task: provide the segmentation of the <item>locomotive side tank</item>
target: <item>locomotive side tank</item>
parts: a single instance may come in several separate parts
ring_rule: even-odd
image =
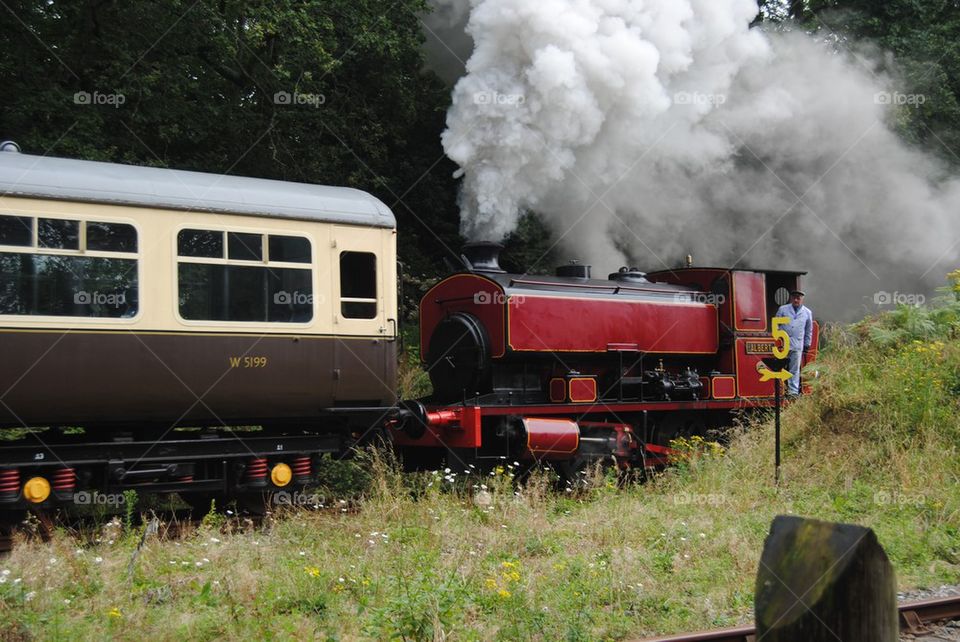
[[[576,276],[530,276],[504,273],[496,259],[498,248],[492,244],[473,244],[464,251],[473,271],[449,276],[425,294],[421,306],[421,346],[437,399],[448,401],[504,390],[526,397],[535,397],[538,392],[547,393],[542,383],[552,375],[580,374],[579,380],[599,377],[597,395],[604,396],[603,384],[624,383],[614,369],[631,365],[643,377],[639,355],[651,372],[663,363],[681,362],[693,366],[704,357],[715,357],[719,348],[718,306],[696,287],[653,282],[636,270],[623,270],[604,280],[589,278],[589,266],[563,266],[559,272]]]

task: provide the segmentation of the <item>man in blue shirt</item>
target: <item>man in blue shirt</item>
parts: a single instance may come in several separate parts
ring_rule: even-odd
[[[789,322],[781,327],[789,337],[788,371],[793,375],[787,382],[787,398],[796,398],[800,393],[800,369],[803,357],[811,346],[813,333],[813,315],[811,310],[803,305],[805,293],[800,290],[792,290],[790,294],[790,303],[781,306],[777,311],[776,316],[789,318]]]

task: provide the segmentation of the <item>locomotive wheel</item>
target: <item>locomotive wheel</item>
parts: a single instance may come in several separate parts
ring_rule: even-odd
[[[491,350],[486,330],[477,318],[468,313],[455,313],[443,320],[436,328],[430,340],[427,364],[435,398],[442,401],[450,401],[479,392],[485,392],[483,385],[489,369]]]

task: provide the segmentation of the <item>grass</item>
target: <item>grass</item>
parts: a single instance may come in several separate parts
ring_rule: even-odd
[[[0,631],[4,638],[212,639],[217,638],[463,640],[513,639],[566,640],[621,639],[738,624],[752,620],[753,583],[763,540],[774,515],[788,513],[872,526],[895,567],[900,589],[960,582],[960,420],[957,416],[960,373],[956,304],[947,301],[936,308],[901,310],[847,327],[828,329],[814,393],[787,408],[783,418],[783,482],[773,486],[773,428],[763,419],[735,436],[726,451],[692,448],[689,457],[650,483],[618,488],[614,479],[594,470],[576,484],[557,490],[545,472],[516,485],[512,461],[484,478],[442,472],[403,476],[377,452],[361,465],[345,462],[329,472],[323,510],[279,512],[257,529],[235,517],[213,516],[171,540],[152,534],[137,553],[144,527],[128,527],[118,518],[99,527],[86,538],[58,531],[48,544],[27,538],[0,565]],[[351,486],[334,485],[346,472],[355,480]]]

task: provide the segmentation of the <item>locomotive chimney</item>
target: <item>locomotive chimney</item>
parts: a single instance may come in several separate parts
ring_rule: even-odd
[[[474,242],[468,243],[463,246],[461,255],[467,268],[471,271],[504,273],[504,271],[499,264],[499,255],[505,246],[492,242]]]
[[[562,265],[557,267],[555,272],[556,276],[561,277],[585,279],[589,279],[591,275],[591,265],[582,265],[576,260],[572,260],[566,265]]]

